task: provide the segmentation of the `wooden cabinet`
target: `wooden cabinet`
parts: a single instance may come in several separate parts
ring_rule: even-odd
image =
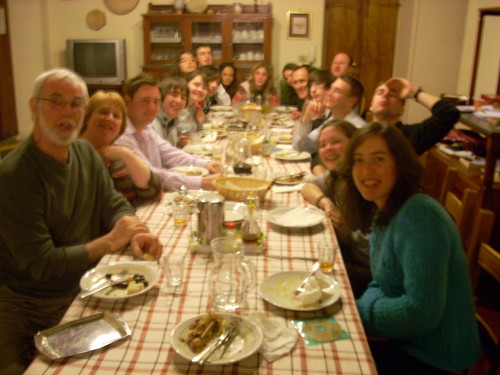
[[[457,157],[446,154],[435,147],[428,152],[426,162],[424,181],[424,186],[429,194],[437,199],[441,188],[447,167],[455,167],[458,171],[456,181],[452,191],[460,196],[467,187],[475,189],[480,192],[480,201],[477,206],[489,209],[495,213],[495,221],[490,242],[496,248],[500,248],[500,182],[495,182],[495,166],[497,161],[500,157],[500,130],[489,123],[470,114],[463,114],[460,119],[460,123],[481,134],[486,138],[486,154],[484,172],[480,175],[466,171]]]
[[[217,66],[223,62],[233,62],[238,70],[238,77],[241,82],[254,64],[260,61],[271,62],[271,29],[272,25],[271,4],[265,5],[252,6],[242,5],[242,13],[234,14],[234,5],[210,5],[208,10],[211,14],[176,14],[173,6],[149,4],[148,13],[143,15],[144,51],[144,62],[143,71],[153,74],[160,79],[172,70],[176,58],[181,50],[190,50],[194,53],[198,45],[211,45],[214,60],[213,64]]]

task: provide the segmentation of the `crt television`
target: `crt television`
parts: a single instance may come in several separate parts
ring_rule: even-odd
[[[126,78],[126,62],[125,39],[72,39],[67,41],[67,66],[81,76],[87,84],[121,84]]]

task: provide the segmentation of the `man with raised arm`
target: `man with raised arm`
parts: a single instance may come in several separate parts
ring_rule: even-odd
[[[415,86],[409,81],[403,78],[393,77],[377,87],[372,98],[371,104],[369,109],[373,116],[373,121],[386,123],[394,125],[400,129],[414,147],[418,155],[422,154],[447,135],[450,130],[454,127],[460,116],[460,112],[450,103],[435,96]],[[419,123],[411,124],[403,124],[400,119],[404,112],[405,99],[413,99],[420,104],[431,111],[431,116]]]

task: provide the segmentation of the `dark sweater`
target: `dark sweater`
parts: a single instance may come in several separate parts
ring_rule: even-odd
[[[113,187],[113,183],[101,159],[92,146],[87,141],[77,140],[71,144],[67,163],[61,163],[40,150],[30,137],[0,163],[0,275],[2,282],[18,293],[45,298],[60,296],[77,292],[80,277],[91,267],[84,244],[110,231],[117,220],[124,215],[133,215],[134,211],[123,195],[117,192]]]

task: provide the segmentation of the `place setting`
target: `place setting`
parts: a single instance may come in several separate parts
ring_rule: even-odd
[[[341,296],[341,292],[333,273],[335,259],[339,247],[326,242],[322,241],[317,244],[317,250],[318,258],[309,271],[286,271],[273,274],[269,276],[261,282],[259,291],[262,298],[269,303],[273,305],[284,309],[298,311],[314,311],[331,306],[339,300]]]

